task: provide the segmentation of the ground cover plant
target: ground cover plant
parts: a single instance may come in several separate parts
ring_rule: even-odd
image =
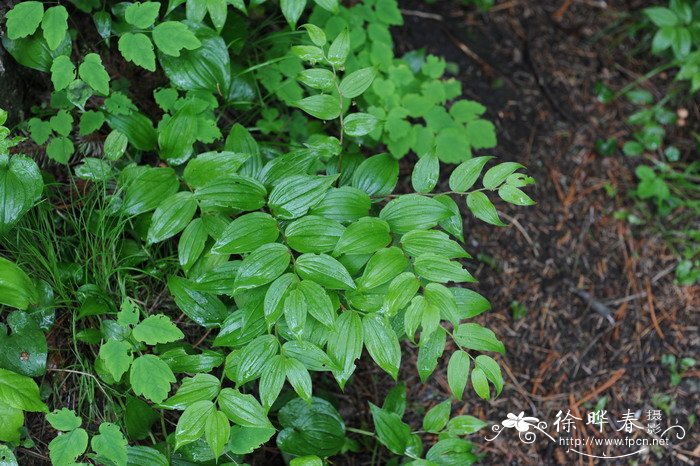
[[[639,108],[627,120],[634,129],[633,138],[623,143],[622,150],[627,157],[645,157],[645,162],[635,170],[639,183],[633,193],[643,207],[634,212],[620,212],[620,217],[635,223],[656,223],[670,246],[680,259],[675,273],[679,284],[690,285],[697,283],[700,278],[700,243],[697,220],[700,215],[700,200],[698,188],[700,177],[700,161],[697,156],[697,134],[693,148],[679,148],[670,142],[667,133],[678,127],[684,127],[689,116],[688,107],[700,87],[700,3],[686,0],[671,0],[665,5],[645,8],[642,12],[644,20],[637,22],[633,27],[649,33],[644,42],[648,47],[644,52],[659,56],[662,62],[619,92]],[[647,80],[667,70],[675,74],[676,85],[659,98],[640,86]],[[668,108],[669,102],[678,108],[677,112]]]
[[[293,464],[312,466],[367,445],[359,436],[381,444],[400,461],[417,464],[468,464],[478,459],[467,436],[486,425],[470,414],[451,416],[453,399],[498,396],[505,384],[495,356],[505,348],[490,329],[469,320],[491,308],[485,297],[464,285],[476,281],[461,261],[467,258],[461,205],[479,220],[497,227],[505,226],[492,202],[497,198],[520,207],[534,203],[523,189],[534,182],[517,162],[499,163],[482,150],[496,146],[495,130],[480,103],[460,98],[460,82],[443,76],[455,68],[440,57],[417,51],[396,58],[389,28],[404,21],[395,0],[368,0],[345,7],[333,1],[228,2],[207,0],[134,3],[75,1],[65,5],[32,1],[18,2],[5,14],[3,47],[18,63],[43,75],[50,88],[26,120],[0,128],[0,181],[2,249],[0,288],[3,327],[0,332],[0,455],[9,465],[34,459],[62,466],[82,462],[123,465],[244,463],[248,454],[281,455]],[[424,384],[442,359],[448,360],[447,378],[452,395],[427,411],[420,426],[405,423],[405,389],[398,384],[381,406],[367,403],[375,427],[371,431],[347,424],[332,393],[352,383],[358,359],[369,359],[398,382],[402,345],[419,349],[415,370]],[[405,191],[399,160],[407,154],[418,159],[410,168],[410,192]],[[439,177],[453,163],[445,190],[438,189]],[[41,437],[32,427],[38,425],[52,433]]]

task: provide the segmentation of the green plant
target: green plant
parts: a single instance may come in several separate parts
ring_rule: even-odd
[[[695,93],[700,85],[700,55],[697,50],[700,39],[700,3],[683,0],[671,0],[667,7],[652,7],[644,9],[644,13],[655,29],[651,43],[651,52],[663,56],[669,60],[624,88],[618,95],[624,94],[630,102],[640,107],[629,117],[628,122],[634,130],[631,140],[624,142],[622,150],[625,155],[632,157],[643,156],[647,164],[638,166],[635,171],[639,183],[632,193],[639,202],[636,214],[627,213],[620,216],[636,223],[655,223],[663,234],[671,248],[680,258],[676,271],[676,279],[680,284],[689,285],[696,283],[700,276],[699,256],[700,246],[697,233],[697,218],[700,211],[698,184],[700,177],[700,163],[697,159],[697,147],[685,153],[677,146],[668,143],[668,133],[674,126],[685,127],[688,114],[683,100],[685,85],[670,89],[665,96],[656,102],[650,92],[637,87],[643,81],[668,68],[680,67],[675,78],[681,81],[690,81],[691,93]],[[609,89],[600,84],[597,89],[598,99],[608,104],[615,96]],[[674,102],[679,108],[675,112],[667,107]],[[599,144],[599,151],[604,152],[604,147]],[[654,221],[657,216],[661,221]]]
[[[472,150],[495,146],[494,126],[482,118],[484,106],[460,99],[458,82],[440,79],[448,65],[441,59],[417,53],[395,60],[386,27],[403,21],[395,1],[369,0],[349,8],[319,0],[300,31],[280,25],[275,4],[213,1],[122,3],[75,1],[71,20],[92,26],[105,43],[93,48],[67,27],[68,8],[31,1],[19,3],[8,14],[5,48],[22,64],[50,74],[53,92],[20,127],[31,139],[7,138],[10,129],[2,128],[0,195],[3,258],[0,262],[0,303],[15,310],[6,317],[12,333],[0,332],[0,347],[16,349],[17,358],[0,358],[0,405],[13,421],[0,431],[0,440],[13,447],[33,434],[21,431],[24,411],[49,411],[46,420],[61,434],[48,444],[50,459],[59,466],[86,458],[101,464],[238,463],[276,435],[277,447],[296,464],[315,464],[355,446],[347,435],[367,432],[345,425],[330,395],[317,389],[326,372],[344,389],[364,352],[395,381],[400,377],[403,345],[417,351],[417,371],[423,383],[433,374],[450,340],[455,348],[447,364],[447,380],[455,399],[461,399],[469,382],[477,396],[487,400],[505,384],[493,354],[505,351],[493,332],[470,319],[490,309],[487,299],[460,284],[476,281],[460,261],[467,258],[460,204],[485,223],[504,227],[492,198],[523,207],[534,203],[522,189],[533,182],[514,161],[490,165],[493,156],[473,156]],[[477,459],[464,437],[486,425],[470,415],[450,418],[449,399],[427,413],[423,431],[440,434],[440,441],[423,455],[422,443],[395,408],[370,406],[377,433],[369,433],[393,453],[417,464],[442,464],[456,454],[467,464]],[[54,373],[78,380],[75,396],[64,398],[47,376],[43,398],[33,378],[47,371],[47,333],[59,332],[68,344]],[[151,72],[163,72],[168,84],[118,80],[113,60]],[[419,156],[410,176],[414,193],[399,192],[399,158],[411,150]],[[306,1],[280,1],[282,16],[294,28],[303,15]],[[445,192],[435,192],[443,163],[456,163]],[[50,168],[43,173],[24,152],[48,155]]]
[[[679,385],[685,372],[695,366],[696,360],[690,357],[682,358],[679,362],[673,354],[664,354],[661,359],[661,364],[669,370],[671,377],[671,385],[675,386]]]
[[[651,51],[655,54],[662,54],[670,52],[673,59],[671,66],[679,66],[679,71],[676,78],[691,81],[691,90],[694,92],[700,89],[700,52],[697,48],[700,44],[700,2],[687,0],[670,0],[667,7],[651,7],[644,10],[645,14],[657,29],[652,40]]]

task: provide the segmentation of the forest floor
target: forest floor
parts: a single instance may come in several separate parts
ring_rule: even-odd
[[[498,129],[499,143],[492,155],[523,163],[538,183],[530,193],[538,205],[528,208],[498,207],[512,226],[495,232],[493,228],[466,216],[467,250],[479,259],[473,274],[481,281],[477,288],[493,303],[493,310],[479,317],[479,321],[495,331],[506,345],[506,356],[501,359],[507,386],[493,403],[468,398],[458,410],[498,424],[510,413],[524,413],[549,423],[548,432],[557,435],[552,424],[559,410],[581,418],[572,437],[624,438],[619,420],[631,409],[645,426],[647,410],[663,410],[662,430],[678,423],[688,431],[683,440],[673,439],[671,448],[658,448],[621,460],[605,460],[604,464],[697,464],[700,459],[700,435],[694,421],[700,401],[699,371],[687,371],[677,386],[671,385],[671,374],[661,361],[663,356],[697,357],[700,344],[700,289],[673,283],[676,260],[667,247],[654,223],[635,227],[613,217],[618,210],[636,208],[628,193],[635,185],[634,167],[641,162],[620,153],[605,158],[596,152],[595,141],[612,137],[624,142],[632,136],[625,119],[635,109],[623,98],[605,106],[596,99],[595,85],[598,80],[617,91],[656,66],[647,52],[634,53],[640,44],[627,35],[632,13],[647,5],[643,2],[627,2],[514,0],[500,2],[486,15],[455,2],[401,1],[406,24],[393,31],[399,54],[421,47],[458,65],[464,96],[484,104]],[[481,463],[499,465],[600,464],[544,437],[529,445],[521,442],[513,429],[490,443],[482,438],[494,434],[482,431],[471,438],[487,456]],[[426,410],[448,396],[445,362],[425,386],[410,379],[415,372],[415,354],[404,363],[413,413]],[[346,395],[358,403],[379,402],[392,382],[367,368],[366,382],[352,384],[360,390]],[[612,423],[602,435],[585,424],[587,411],[605,408]],[[640,85],[659,98],[672,83],[672,76],[662,74]],[[579,447],[587,455],[618,455],[635,449]],[[674,131],[672,143],[692,148],[691,128]],[[688,110],[696,125],[700,111],[696,104]],[[368,464],[348,457],[346,464]],[[514,308],[525,316],[514,319]]]

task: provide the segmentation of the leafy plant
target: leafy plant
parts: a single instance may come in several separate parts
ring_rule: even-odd
[[[700,174],[700,163],[697,159],[697,148],[684,154],[680,147],[668,144],[667,132],[674,126],[685,127],[688,114],[683,100],[685,85],[668,91],[665,96],[656,102],[650,92],[637,87],[642,81],[670,68],[679,67],[675,78],[680,81],[690,81],[691,94],[696,92],[700,85],[699,55],[697,50],[700,39],[699,3],[682,0],[671,0],[667,6],[656,6],[644,9],[644,14],[654,29],[650,47],[652,53],[663,56],[667,61],[626,87],[617,94],[625,94],[628,100],[640,108],[627,119],[634,131],[632,140],[624,142],[622,150],[625,155],[632,157],[642,156],[650,163],[638,166],[635,171],[639,183],[632,193],[639,202],[635,213],[621,213],[620,217],[636,223],[656,223],[666,238],[669,245],[680,258],[676,271],[676,279],[681,284],[687,285],[694,284],[700,277],[699,245],[696,221],[699,211],[697,182]],[[616,96],[602,85],[598,91],[599,99],[607,103]],[[669,110],[669,103],[677,103],[678,111]],[[663,222],[653,222],[656,215]],[[652,205],[651,212],[647,206],[648,202]]]
[[[386,27],[403,23],[396,1],[368,0],[346,9],[334,1],[319,0],[297,32],[307,1],[280,1],[285,24],[261,18],[278,15],[276,7],[259,2],[189,1],[124,3],[73,1],[78,11],[31,1],[19,3],[9,12],[4,46],[19,63],[51,75],[52,99],[35,107],[35,115],[18,126],[31,138],[22,142],[3,127],[0,156],[3,254],[0,264],[0,304],[15,309],[0,332],[0,407],[12,422],[0,429],[0,440],[13,448],[32,435],[21,430],[24,411],[48,412],[47,421],[59,434],[49,445],[49,456],[56,466],[88,459],[100,464],[209,464],[219,461],[237,464],[276,435],[277,447],[296,464],[317,464],[354,446],[349,433],[375,438],[391,452],[420,464],[442,464],[454,457],[467,464],[477,459],[464,437],[486,425],[466,414],[450,419],[450,399],[427,413],[422,428],[441,437],[424,456],[422,441],[401,418],[406,406],[370,406],[376,433],[347,426],[329,393],[319,389],[319,380],[332,377],[342,390],[350,381],[364,352],[395,381],[403,375],[402,346],[417,352],[417,375],[426,382],[450,346],[447,380],[455,399],[462,399],[468,385],[483,400],[501,392],[504,382],[494,354],[506,351],[492,331],[470,320],[491,308],[486,298],[460,284],[476,281],[464,265],[462,208],[489,225],[504,226],[493,199],[524,207],[534,203],[522,189],[534,182],[515,162],[493,163],[492,157],[471,152],[496,145],[494,125],[481,117],[486,109],[475,101],[459,100],[459,82],[441,77],[449,67],[441,58],[414,53],[397,60]],[[59,332],[70,342],[60,355],[72,362],[51,372],[78,379],[78,395],[68,400],[31,380],[47,372],[47,332]],[[114,70],[114,59],[137,73],[162,72],[168,83],[126,82]],[[411,151],[420,157],[411,174],[412,194],[399,189],[399,158]],[[94,28],[103,45],[84,44],[64,20],[70,10],[70,19]],[[449,192],[435,191],[445,163],[459,163],[448,177]],[[48,155],[45,172],[21,151]]]

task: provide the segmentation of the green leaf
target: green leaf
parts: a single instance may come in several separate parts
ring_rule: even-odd
[[[504,184],[499,188],[498,193],[501,198],[505,201],[512,204],[522,206],[526,206],[535,204],[535,202],[520,189],[509,184]]]
[[[344,64],[349,53],[350,47],[350,35],[348,29],[343,29],[330,45],[327,56],[328,62],[335,67],[342,67]]]
[[[184,191],[175,194],[165,199],[156,209],[153,215],[148,232],[148,243],[153,244],[172,237],[182,231],[191,221],[197,210],[198,206],[194,196],[191,192]]]
[[[82,137],[93,133],[101,128],[105,121],[104,114],[100,111],[87,111],[81,114],[79,125],[79,133]]]
[[[674,26],[678,25],[679,19],[677,15],[671,9],[663,7],[653,7],[644,9],[644,12],[655,25],[659,27]]]
[[[171,322],[170,318],[164,315],[160,314],[150,316],[145,319],[135,326],[132,332],[132,336],[138,341],[142,342],[152,346],[161,343],[170,343],[184,338],[184,335],[175,324]]]
[[[415,194],[408,194],[396,198],[387,203],[380,212],[379,217],[387,222],[390,226],[392,231],[398,234],[403,234],[415,229],[428,229],[437,225],[439,221],[443,220],[449,217],[451,213],[443,204],[431,198]]]
[[[344,133],[350,136],[357,137],[366,135],[375,130],[379,125],[379,120],[374,116],[368,113],[357,112],[348,115],[344,118],[343,127]]]
[[[154,72],[156,68],[155,65],[155,55],[152,42],[144,33],[133,33],[127,32],[120,36],[118,43],[118,48],[124,59],[148,70]]]
[[[180,265],[185,272],[189,271],[200,256],[204,250],[208,238],[208,234],[204,224],[200,218],[196,218],[185,228],[178,243],[178,256]]]
[[[41,25],[43,32],[43,36],[51,50],[56,50],[64,39],[68,28],[67,21],[68,17],[68,13],[64,6],[59,5],[47,9],[44,14]]]
[[[101,94],[105,95],[109,95],[109,76],[102,63],[101,57],[95,53],[90,53],[84,57],[83,61],[79,68],[78,72],[81,79],[87,83],[93,89]]]
[[[302,45],[296,45],[291,47],[291,53],[295,56],[304,61],[308,62],[313,65],[319,62],[324,62],[324,54],[322,49],[318,47],[314,46]]]
[[[185,445],[196,441],[204,435],[207,421],[210,415],[216,413],[216,409],[213,403],[207,400],[201,400],[193,403],[187,407],[179,418],[175,431],[176,450]]]
[[[466,129],[466,135],[470,145],[473,149],[492,148],[496,146],[497,142],[494,124],[489,121],[480,119],[468,123]]]
[[[296,393],[303,399],[308,402],[311,402],[312,388],[312,382],[308,371],[304,364],[293,358],[285,358],[285,366],[286,376]]]
[[[180,56],[171,56],[165,53],[158,53],[159,61],[166,75],[174,87],[185,90],[200,90],[225,96],[231,85],[231,66],[228,48],[225,41],[213,30],[205,26],[200,22],[187,22],[186,24],[189,30],[193,32],[202,45],[189,51],[187,48],[180,49]],[[233,150],[227,146],[226,150]]]
[[[225,388],[219,393],[218,402],[220,408],[230,420],[239,425],[245,427],[273,427],[268,419],[264,409],[252,395],[247,394],[243,394],[238,390],[229,388]]]
[[[468,353],[461,350],[456,350],[451,356],[448,363],[447,372],[448,385],[454,396],[457,400],[461,400],[468,379],[470,367],[470,359]]]
[[[55,137],[51,140],[46,149],[46,153],[49,158],[61,164],[67,164],[71,156],[74,152],[74,144],[66,137],[61,136],[59,137]]]
[[[212,327],[221,323],[228,314],[226,307],[215,295],[196,290],[193,283],[180,277],[173,276],[168,279],[168,289],[173,296],[178,307],[193,321],[205,327]]]
[[[417,274],[427,280],[440,283],[446,283],[451,281],[456,282],[472,282],[476,281],[468,271],[461,266],[458,262],[452,261],[444,257],[428,253],[422,255],[415,260],[414,265],[414,269]]]
[[[323,460],[317,456],[313,455],[309,455],[307,456],[297,457],[293,458],[290,462],[290,466],[323,466]]]
[[[485,174],[482,181],[484,188],[491,190],[493,190],[500,186],[510,175],[520,168],[525,168],[521,164],[513,162],[503,162],[489,169]]]
[[[53,428],[59,431],[67,432],[79,428],[82,424],[82,419],[76,415],[74,411],[67,408],[62,408],[62,409],[53,411],[53,412],[46,414],[46,419]]]
[[[236,209],[246,211],[252,211],[260,209],[265,203],[266,189],[261,183],[252,178],[234,175],[224,178],[218,178],[195,190],[195,197],[200,201],[203,208],[210,208],[214,207],[219,208]]]
[[[326,192],[338,177],[336,176],[320,176],[296,175],[286,179],[284,183],[277,185],[270,194],[269,199],[269,205],[273,215],[282,219],[292,219],[300,217],[308,212],[309,209],[317,205],[323,198]]]
[[[335,310],[330,298],[326,292],[321,286],[314,282],[309,280],[303,280],[297,286],[297,290],[302,293],[307,304],[307,310],[314,318],[327,327],[332,328],[335,321]],[[298,329],[302,331],[305,323],[305,319],[301,322],[302,328]],[[293,333],[297,333],[293,329],[291,324],[287,321]]]
[[[410,426],[403,422],[397,414],[378,407],[370,402],[370,407],[375,427],[376,433],[380,442],[392,452],[398,455],[403,455],[408,445],[411,433]]]
[[[447,426],[447,429],[452,436],[468,435],[476,432],[487,426],[487,423],[475,417],[468,415],[461,415],[455,417],[450,420]]]
[[[241,264],[234,282],[234,287],[232,294],[249,289],[255,288],[271,282],[285,272],[291,260],[291,254],[287,247],[282,244],[276,243],[269,243],[258,248],[245,258]]]
[[[398,311],[406,306],[416,293],[420,286],[420,282],[414,274],[410,272],[405,272],[397,276],[391,281],[385,300],[385,306],[389,317],[394,316]]]
[[[436,253],[449,259],[462,258],[470,258],[471,256],[456,242],[450,239],[448,235],[440,231],[434,230],[414,230],[404,234],[401,238],[401,244],[405,252],[410,256],[417,257],[427,253]]]
[[[307,279],[317,283],[325,288],[332,289],[346,290],[355,289],[356,287],[348,271],[340,262],[328,255],[324,254],[307,254],[299,255],[295,263],[295,269],[298,275],[303,279]]]
[[[492,383],[496,389],[497,394],[500,394],[504,385],[504,382],[499,365],[494,359],[486,355],[480,355],[475,358],[475,370],[480,369],[484,374],[488,381]]]
[[[37,1],[25,1],[17,4],[6,14],[6,25],[8,38],[13,40],[22,38],[33,34],[39,26],[42,20],[44,13],[44,9],[42,3]]]
[[[289,24],[292,29],[296,29],[296,24],[302,13],[306,5],[306,0],[280,0],[280,8],[285,18]]]
[[[344,234],[345,228],[337,221],[319,216],[311,215],[307,215],[289,224],[285,231],[285,235],[288,245],[296,251],[304,253],[320,253],[332,251],[336,246],[340,237]]]
[[[329,371],[337,368],[336,365],[322,349],[310,342],[301,340],[302,341],[288,341],[283,346],[283,351],[286,356],[294,358],[300,361],[311,371]]]
[[[460,318],[455,297],[447,287],[437,283],[430,283],[424,287],[424,296],[430,306],[436,309],[439,313],[440,319],[445,320],[449,320],[455,327],[459,322]]]
[[[274,242],[278,238],[279,234],[277,223],[271,215],[261,212],[254,212],[240,217],[231,222],[225,230],[212,248],[212,252],[218,254],[240,254],[250,252],[265,244]]]
[[[111,374],[115,381],[120,381],[124,373],[127,372],[133,360],[130,344],[124,341],[114,340],[110,339],[101,346],[99,352],[99,356],[108,372]]]
[[[439,161],[434,152],[430,152],[422,156],[416,164],[413,170],[411,179],[414,190],[420,193],[430,193],[435,187],[439,177]]]
[[[153,41],[160,51],[167,55],[175,57],[179,57],[182,49],[190,50],[194,50],[202,46],[200,41],[196,36],[184,23],[176,21],[166,21],[158,24],[154,29],[152,33]]]
[[[128,458],[128,466],[138,466],[142,465],[157,466],[168,466],[171,464],[165,456],[153,448],[142,446],[127,446]]]
[[[320,216],[340,222],[352,222],[368,215],[371,204],[371,199],[366,193],[358,189],[348,186],[344,186],[340,188],[331,188],[318,205],[310,210],[311,214]]]
[[[110,164],[100,159],[89,157],[82,158],[82,163],[75,168],[76,176],[84,180],[99,181],[107,181],[111,176],[112,170]]]
[[[450,417],[451,408],[451,404],[450,400],[446,400],[432,407],[425,415],[423,421],[423,430],[428,432],[437,433],[441,431],[447,424]]]
[[[224,413],[220,411],[214,411],[208,416],[205,426],[205,438],[209,446],[217,458],[222,455],[225,450],[229,440],[231,432],[230,424],[228,419]]]
[[[273,428],[267,428],[245,427],[234,425],[231,429],[231,438],[228,444],[229,451],[234,454],[238,455],[242,455],[251,453],[269,440],[277,431]]]
[[[417,367],[421,381],[424,383],[436,368],[438,360],[441,356],[445,349],[446,341],[446,332],[442,327],[438,327],[435,331],[431,332],[429,336],[421,339],[417,363]]]
[[[367,68],[363,68],[348,74],[342,80],[339,85],[339,92],[343,97],[352,99],[364,93],[372,83],[376,75],[376,70],[373,66]]]
[[[68,87],[68,85],[74,81],[75,77],[75,67],[70,58],[65,55],[60,55],[54,59],[51,68],[51,79],[56,91],[62,90]]]
[[[481,398],[486,400],[490,399],[490,394],[488,385],[488,381],[482,369],[476,366],[472,371],[471,375],[471,379],[472,385],[476,394]]]
[[[498,226],[506,226],[506,224],[501,221],[495,208],[495,207],[483,192],[472,192],[467,195],[466,199],[468,207],[474,216],[487,223]]]
[[[208,152],[200,154],[188,161],[183,174],[186,183],[192,188],[198,188],[203,186],[215,179],[225,178],[235,176],[238,172],[239,168],[249,159],[250,154],[227,151],[221,152]]]
[[[449,186],[451,190],[459,192],[466,192],[475,184],[483,168],[488,161],[494,157],[490,156],[482,156],[473,158],[462,163],[451,173],[449,180]]]
[[[333,13],[337,13],[339,9],[339,1],[337,0],[314,0],[317,5],[327,11]]]
[[[160,7],[160,2],[138,2],[132,3],[125,9],[125,21],[139,29],[146,29],[152,26],[158,16]]]
[[[171,370],[159,357],[150,354],[146,354],[135,359],[132,365],[130,375],[130,382],[135,394],[140,395],[155,403],[160,403],[166,398],[170,389],[170,384],[177,381]]]
[[[286,378],[285,357],[281,355],[275,355],[265,365],[260,376],[259,387],[260,398],[263,406],[267,412],[277,399],[283,387]]]
[[[150,119],[141,113],[132,111],[125,115],[121,114],[119,115],[112,113],[107,116],[107,121],[110,127],[119,131],[126,135],[130,143],[138,150],[149,151],[155,149],[157,142],[157,134]],[[114,91],[111,96],[115,96]]]
[[[399,169],[397,160],[388,154],[380,154],[371,157],[363,161],[353,173],[352,182],[353,186],[365,192],[370,196],[375,197],[385,196],[394,191],[398,178]]]
[[[367,314],[363,319],[363,329],[364,343],[372,359],[396,381],[401,359],[401,350],[397,336],[386,317],[382,316],[377,313]]]
[[[405,271],[408,264],[408,260],[400,249],[396,247],[388,247],[390,248],[381,249],[372,256],[365,267],[364,272],[359,282],[362,289],[369,289],[374,288],[391,280],[401,273]]]
[[[326,43],[327,39],[323,29],[311,23],[307,23],[299,27],[306,30],[309,37],[314,44],[319,47],[323,47]]]
[[[427,451],[426,459],[433,464],[437,464],[455,466],[465,466],[473,464],[477,462],[478,458],[472,451],[473,445],[471,442],[457,438],[448,438],[439,441]]]
[[[35,285],[22,269],[12,262],[0,256],[0,304],[2,304],[24,310],[31,304],[36,303],[39,299]]]
[[[284,301],[283,308],[285,319],[290,331],[295,335],[300,336],[306,322],[306,318],[308,310],[308,305],[304,295],[299,289],[292,289],[288,294]]]
[[[218,378],[210,374],[201,373],[184,379],[175,394],[160,404],[163,408],[170,409],[183,410],[196,402],[203,401],[211,401],[218,395],[220,388],[220,382]]]
[[[323,120],[334,120],[340,116],[341,108],[339,99],[331,95],[321,94],[306,97],[294,103],[294,105],[314,117]]]
[[[229,2],[226,0],[207,0],[207,10],[209,14],[210,18],[216,29],[220,34],[226,22],[228,5]]]
[[[371,254],[388,245],[391,241],[390,228],[386,222],[375,217],[364,217],[353,223],[343,232],[334,249],[334,255],[339,256],[345,254]]]
[[[30,157],[15,155],[9,158],[5,155],[0,155],[0,233],[5,233],[40,199],[44,185],[42,176],[36,163]],[[27,289],[26,280],[19,280],[17,269],[5,279],[12,280],[11,286],[17,286],[16,291],[7,295],[0,293],[0,302],[5,304],[24,309],[28,303],[21,305],[21,300],[13,305],[13,301],[21,296],[29,297],[25,294]],[[7,261],[3,259],[0,263],[0,290],[4,289],[3,280],[4,272],[10,268]]]
[[[156,209],[161,204],[164,199],[170,198],[177,193],[179,186],[179,182],[173,169],[165,167],[139,167],[133,171],[133,177],[126,177],[124,189],[125,193],[122,208],[127,215],[134,216]],[[126,173],[126,169],[122,174],[123,178]]]
[[[5,369],[0,368],[0,402],[1,402],[13,408],[31,412],[48,412],[48,409],[42,401],[39,393],[39,389],[35,382],[30,378]]]
[[[329,355],[341,370],[332,371],[334,376],[342,388],[355,370],[355,360],[361,356],[363,345],[363,327],[362,322],[356,311],[345,311],[337,317],[335,328],[329,337],[327,350]]]
[[[24,422],[24,413],[20,410],[9,406],[0,402],[0,418],[2,421],[0,424],[0,442],[16,443],[20,443]],[[18,466],[18,465],[11,450],[3,444],[0,444],[0,466]]]
[[[71,48],[71,40],[69,35],[65,35],[64,39],[56,50],[49,49],[48,45],[41,35],[35,34],[25,38],[13,40],[7,36],[3,37],[2,45],[18,63],[24,66],[44,72],[49,71],[54,58],[60,55],[66,55],[70,54]],[[36,2],[21,2],[18,6],[30,3],[38,3]]]
[[[310,403],[300,398],[293,399],[280,409],[278,418],[283,428],[277,438],[277,445],[283,452],[297,456],[314,455],[324,457],[333,456],[339,452],[345,443],[345,426],[342,419],[335,408],[329,402],[314,396]]]
[[[396,413],[400,418],[404,415],[406,407],[406,385],[404,382],[400,382],[390,389],[384,400],[382,407],[384,410]]]
[[[297,80],[303,84],[311,88],[326,91],[332,91],[335,87],[336,79],[332,72],[326,69],[317,68],[316,68],[302,70],[297,76]]]
[[[61,434],[54,438],[49,444],[49,456],[51,460],[51,464],[55,466],[69,466],[74,464],[77,460],[85,451],[88,445],[88,434],[84,429],[79,428],[70,432]]]
[[[127,441],[117,425],[109,423],[102,423],[99,428],[99,435],[93,436],[91,443],[92,449],[97,455],[100,462],[107,464],[126,465],[128,460],[127,447]]]
[[[238,385],[242,385],[261,376],[264,367],[277,353],[279,349],[279,343],[274,335],[263,335],[256,338],[245,346],[240,353],[240,363],[236,366],[234,380]]]
[[[53,130],[62,136],[68,136],[72,129],[73,119],[71,115],[65,110],[61,110],[55,115],[50,118],[50,125]]]

